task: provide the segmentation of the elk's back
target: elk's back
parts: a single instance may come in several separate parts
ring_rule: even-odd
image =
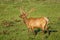
[[[46,18],[47,19],[48,18],[42,17],[40,18],[29,18],[27,24],[28,26],[33,27],[38,27],[45,26],[47,22]]]

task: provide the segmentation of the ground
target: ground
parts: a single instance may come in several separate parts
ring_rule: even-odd
[[[60,40],[60,26],[59,28],[60,24],[60,0],[0,0],[0,40]],[[49,21],[49,25],[48,26],[52,28],[49,30],[57,30],[57,32],[50,32],[52,33],[48,36],[48,34],[44,34],[40,32],[37,32],[39,33],[35,36],[31,33],[33,32],[29,32],[28,34],[28,30],[26,26],[23,22],[21,18],[18,16],[22,13],[20,13],[20,8],[23,7],[24,8],[28,15],[28,18],[31,17],[37,18],[43,16],[44,16],[48,17]],[[36,8],[34,9],[36,10],[28,14],[28,11],[32,8]],[[46,37],[47,35],[48,37]]]

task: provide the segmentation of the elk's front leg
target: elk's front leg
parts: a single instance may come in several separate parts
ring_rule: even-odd
[[[36,31],[35,33],[34,28],[33,26],[31,29],[34,35],[36,35]]]
[[[45,33],[45,29],[46,28],[42,27],[42,32]]]

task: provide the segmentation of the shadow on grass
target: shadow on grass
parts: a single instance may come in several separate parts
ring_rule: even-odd
[[[49,36],[52,32],[59,32],[56,30],[47,30],[49,31],[44,31],[44,34],[48,33]],[[38,29],[36,30],[34,30],[35,35],[39,34],[37,33],[43,30]]]
[[[56,30],[49,30],[49,35],[53,32],[59,32]]]
[[[37,35],[39,31],[40,32],[42,30],[38,29],[36,30],[34,30],[35,35]]]

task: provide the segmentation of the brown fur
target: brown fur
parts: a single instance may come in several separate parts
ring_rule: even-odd
[[[32,30],[32,32],[34,28],[38,28],[42,29],[43,32],[46,28],[47,31],[48,26],[47,28],[48,20],[46,17],[34,18],[27,18],[27,16],[24,12],[20,17],[22,18],[24,22],[27,26],[27,28]]]
[[[25,12],[21,9],[20,8],[21,12],[21,15],[19,17],[23,19],[24,23],[27,25],[28,31],[30,28],[33,32],[34,28],[38,28],[42,29],[43,32],[46,28],[47,31],[48,27],[47,28],[48,21],[49,21],[47,17],[34,18],[30,17],[32,18],[27,18],[27,13]],[[33,11],[32,9],[30,12],[29,10],[29,13]]]

